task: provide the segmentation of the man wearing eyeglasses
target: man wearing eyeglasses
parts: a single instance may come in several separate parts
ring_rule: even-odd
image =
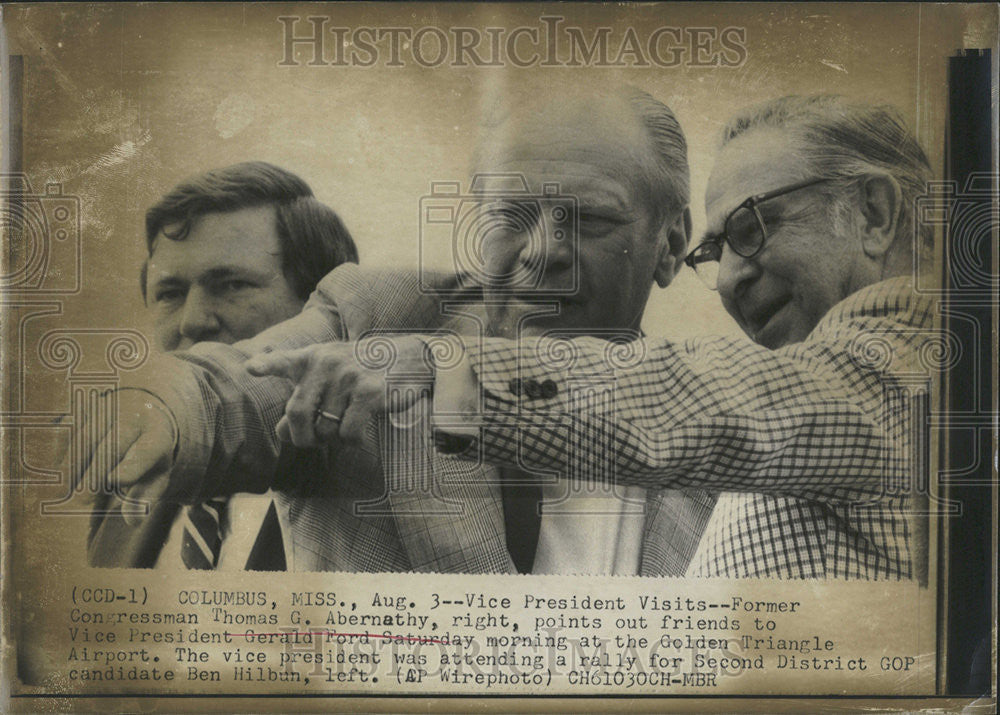
[[[929,251],[932,237],[926,227],[915,227],[914,201],[931,175],[925,154],[894,111],[829,97],[786,97],[739,114],[728,126],[706,195],[709,232],[687,261],[720,295],[725,306],[753,341],[718,337],[684,342],[640,340],[631,351],[645,358],[626,362],[609,355],[607,343],[587,337],[560,345],[573,359],[545,359],[558,353],[543,341],[490,338],[465,342],[463,358],[445,365],[427,357],[427,341],[414,335],[396,340],[397,364],[417,368],[433,362],[439,448],[458,457],[572,475],[575,463],[601,463],[622,485],[711,489],[718,499],[687,573],[694,576],[895,579],[924,577],[915,456],[926,447],[925,408],[931,390],[923,350],[933,335],[933,303],[911,289],[915,251]],[[303,386],[321,384],[327,408],[345,418],[336,437],[357,441],[366,414],[406,408],[405,400],[387,406],[383,376],[356,363],[354,345],[330,345],[256,358],[248,366],[255,374],[285,374]],[[615,379],[611,410],[601,410],[574,390],[574,377],[611,373]],[[289,415],[308,428],[287,435],[296,443],[318,439],[308,421]],[[529,399],[515,388],[529,383],[550,385],[552,390]],[[325,374],[310,368],[321,350]]]
[[[832,98],[785,99],[759,109],[756,113],[730,123],[705,196],[710,230],[687,260],[711,289],[717,288],[728,312],[754,341],[772,349],[804,340],[830,308],[859,289],[894,276],[910,275],[913,265],[913,204],[931,176],[928,163],[918,144],[889,112],[852,107]],[[861,232],[876,220],[888,225],[872,237]],[[917,250],[929,250],[932,236],[922,234]],[[885,132],[881,137],[860,122],[866,120]],[[842,119],[835,115],[841,106],[854,111]],[[834,139],[841,126],[854,135]]]
[[[736,261],[754,259],[761,255],[768,237],[768,226],[775,229],[787,210],[787,204],[767,203],[828,181],[823,178],[812,178],[749,197],[726,215],[719,233],[708,233],[685,261],[711,290],[718,290],[722,256],[727,253]],[[772,295],[761,298],[756,305],[740,304],[734,293],[739,280],[731,270],[727,275],[721,297],[727,310],[752,340],[767,347],[776,348],[788,342],[802,340],[824,313],[829,298],[816,290],[794,292],[790,283],[784,287],[772,286]],[[772,321],[779,311],[791,305],[795,310],[795,315],[787,319],[792,322]],[[816,265],[806,249],[802,268]],[[798,295],[808,298],[809,306],[792,304]],[[829,278],[838,275],[835,271],[816,277]],[[780,249],[771,249],[771,258]]]

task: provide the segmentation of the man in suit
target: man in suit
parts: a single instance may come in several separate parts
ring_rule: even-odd
[[[611,91],[534,95],[502,103],[488,118],[475,163],[477,171],[494,178],[515,175],[525,180],[530,196],[573,196],[579,211],[542,217],[535,203],[511,194],[483,207],[495,229],[481,235],[484,261],[473,287],[461,276],[441,276],[431,292],[412,275],[371,273],[345,266],[324,279],[301,315],[231,349],[199,345],[156,369],[156,377],[136,379],[145,392],[121,391],[122,411],[133,415],[134,446],[118,455],[122,485],[137,485],[130,495],[140,498],[167,478],[167,491],[184,500],[270,486],[278,449],[273,433],[287,402],[294,405],[303,392],[281,379],[254,380],[241,365],[244,358],[258,353],[362,337],[367,331],[439,328],[443,303],[469,304],[469,290],[485,297],[487,333],[564,331],[635,338],[652,284],[666,286],[680,268],[690,232],[686,143],[671,110],[643,92],[627,88]],[[602,494],[566,494],[564,482],[538,483],[540,477],[509,470],[500,476],[484,465],[458,468],[436,452],[428,433],[383,422],[379,438],[336,450],[331,480],[282,486],[331,497],[321,514],[316,501],[291,514],[295,569],[682,574],[710,510],[711,502],[656,489],[618,493],[613,483]],[[547,503],[568,508],[538,520],[539,485]],[[309,406],[309,420],[327,431],[318,400]]]
[[[829,96],[779,98],[741,112],[727,125],[705,198],[709,232],[688,259],[751,339],[709,337],[686,341],[639,340],[632,347],[635,361],[613,354],[606,342],[583,337],[561,345],[520,335],[517,341],[491,336],[453,346],[446,360],[420,336],[396,338],[391,346],[399,371],[422,369],[443,415],[441,447],[463,459],[574,477],[574,463],[605,464],[623,485],[713,490],[718,499],[686,574],[696,576],[776,578],[924,579],[927,558],[920,455],[929,445],[927,407],[933,391],[936,304],[932,297],[914,289],[914,265],[927,266],[934,233],[914,214],[931,174],[928,159],[896,110]],[[314,444],[332,435],[305,420],[300,407],[318,394],[320,409],[339,425],[333,436],[348,443],[361,437],[357,427],[372,415],[408,408],[408,400],[386,401],[385,377],[361,359],[367,346],[322,346],[253,358],[253,373],[285,375],[297,381],[298,400],[289,404],[284,433],[295,444]],[[615,398],[607,410],[586,399],[575,382],[590,373],[614,376]]]
[[[151,313],[155,346],[162,351],[183,350],[205,341],[230,344],[253,336],[268,327],[297,314],[321,277],[341,263],[358,261],[354,242],[336,214],[316,199],[308,185],[292,173],[263,162],[247,162],[205,172],[180,183],[148,210],[146,217],[146,258],[139,279],[144,301]],[[229,497],[202,502],[179,509],[176,502],[158,501],[147,518],[134,527],[125,522],[120,512],[97,509],[88,551],[92,565],[106,566],[244,569],[284,569],[285,558],[280,529],[283,514],[276,508],[272,494],[236,493]]]

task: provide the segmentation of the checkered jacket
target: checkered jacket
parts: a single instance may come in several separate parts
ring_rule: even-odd
[[[572,476],[578,465],[603,461],[618,482],[646,487],[707,490],[718,499],[687,575],[740,577],[914,579],[921,552],[915,483],[929,435],[926,416],[932,370],[942,345],[933,330],[933,301],[913,294],[906,279],[894,279],[864,288],[832,308],[805,341],[772,352],[743,339],[715,337],[678,342],[649,340],[618,344],[587,338],[516,343],[489,338],[468,344],[468,355],[481,386],[484,426],[480,448],[485,461]],[[524,384],[545,385],[550,388],[526,398]],[[612,398],[594,400],[595,390]]]
[[[277,500],[287,511],[291,532],[283,534],[291,552],[289,569],[316,571],[397,571],[517,573],[506,547],[502,501],[497,471],[484,464],[464,464],[443,456],[436,451],[429,429],[399,428],[387,420],[372,428],[379,431],[371,449],[344,449],[295,455],[294,463],[276,440],[274,430],[292,389],[285,379],[252,377],[241,367],[247,357],[260,352],[301,347],[320,342],[355,339],[372,330],[432,330],[445,324],[442,302],[469,304],[479,298],[454,276],[429,277],[433,291],[422,290],[414,273],[369,270],[345,263],[323,279],[301,314],[246,341],[230,345],[200,343],[179,356],[155,356],[126,383],[157,395],[176,420],[179,436],[172,476],[188,501],[243,491],[278,490]],[[648,494],[640,572],[646,575],[683,575],[710,514],[714,498],[706,492],[652,489]],[[429,425],[428,415],[419,424]]]

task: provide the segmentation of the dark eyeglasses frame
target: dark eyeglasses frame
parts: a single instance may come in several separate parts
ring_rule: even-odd
[[[727,214],[724,222],[721,236],[704,241],[689,254],[684,260],[685,264],[696,270],[697,264],[721,260],[723,241],[738,255],[745,258],[751,258],[761,252],[768,238],[766,225],[758,209],[759,205],[772,199],[830,180],[829,178],[813,178],[749,197]],[[762,238],[758,246],[752,251],[748,253],[742,253],[730,238],[727,227],[734,214],[743,209],[751,210],[758,224]]]

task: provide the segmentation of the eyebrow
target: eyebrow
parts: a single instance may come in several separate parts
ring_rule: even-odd
[[[629,210],[634,208],[630,195],[632,187],[627,184],[625,180],[614,176],[595,176],[585,173],[574,173],[571,169],[560,171],[556,176],[546,179],[559,185],[559,195],[576,197],[581,204],[586,203],[597,204],[619,210]]]
[[[217,281],[235,276],[243,276],[260,278],[264,276],[264,272],[250,269],[245,267],[227,266],[220,266],[208,270],[199,280]]]
[[[233,277],[246,277],[260,279],[265,277],[263,272],[242,267],[230,266],[220,266],[208,270],[198,278],[199,282],[210,282],[223,280]],[[152,289],[168,286],[181,286],[186,285],[190,282],[173,275],[166,275],[161,277],[153,277],[149,284]]]
[[[626,195],[614,188],[605,187],[583,186],[573,191],[573,187],[561,187],[561,194],[576,197],[579,206],[592,206],[610,209],[620,212],[632,213],[636,208]]]
[[[148,281],[148,288],[152,291],[165,287],[184,286],[187,282],[175,276],[168,275],[163,277],[155,278],[155,277]]]

